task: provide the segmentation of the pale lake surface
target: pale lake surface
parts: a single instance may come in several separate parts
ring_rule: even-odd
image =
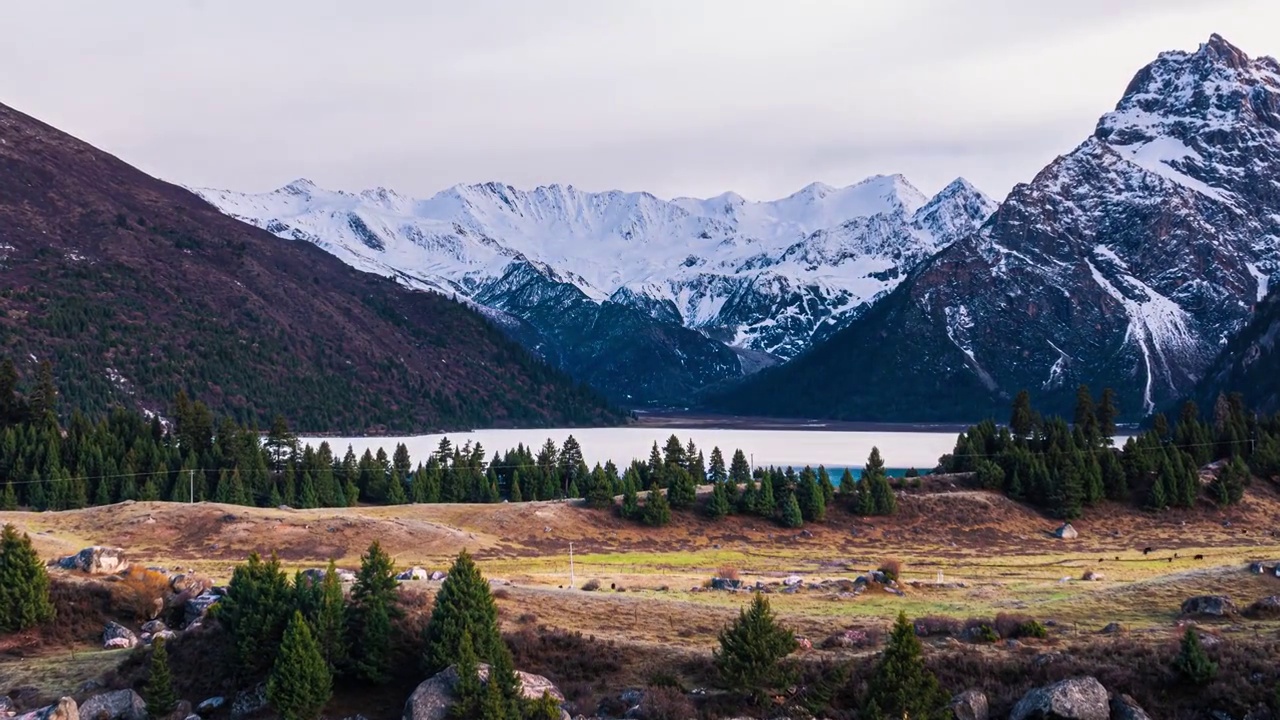
[[[588,466],[612,460],[622,469],[633,459],[646,460],[654,442],[661,448],[673,433],[685,444],[690,438],[708,457],[713,447],[719,446],[728,464],[734,450],[741,449],[756,466],[786,466],[825,465],[829,468],[862,467],[873,446],[878,447],[888,468],[934,468],[941,455],[952,451],[957,436],[956,432],[777,430],[641,427],[619,428],[525,429],[482,430],[446,434],[454,445],[481,442],[488,458],[522,444],[536,452],[549,437],[559,445],[571,434],[579,441]],[[334,454],[341,458],[350,444],[358,457],[367,449],[375,453],[382,447],[390,457],[398,443],[405,443],[415,465],[436,450],[443,434],[404,437],[300,438],[303,442],[318,446],[321,441],[329,442]]]

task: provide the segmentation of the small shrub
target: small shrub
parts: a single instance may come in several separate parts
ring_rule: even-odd
[[[1020,614],[1008,613],[998,613],[990,625],[1001,638],[1017,638],[1019,630],[1023,625],[1034,621],[1029,616]]]
[[[166,598],[172,593],[168,577],[162,573],[135,566],[130,568],[112,588],[116,609],[142,622],[157,618],[164,610]]]
[[[539,619],[537,615],[532,613],[523,613],[518,617],[516,622],[521,625],[535,625]]]
[[[677,675],[669,669],[660,667],[649,670],[647,682],[651,690],[655,688],[663,688],[677,691],[683,695],[685,691],[683,684]]]
[[[925,616],[915,620],[915,629],[918,636],[925,637],[953,637],[959,635],[963,629],[960,621],[954,618],[943,616]]]
[[[901,575],[902,565],[900,560],[894,558],[890,558],[881,562],[878,570],[885,575],[886,579],[890,581],[898,581]]]
[[[1014,636],[1016,638],[1032,638],[1043,639],[1048,637],[1048,632],[1044,625],[1035,620],[1029,620],[1017,626]]]
[[[965,632],[966,636],[976,642],[982,642],[993,643],[999,641],[1001,637],[990,621],[978,619],[970,619],[965,626]]]
[[[510,598],[510,591],[505,588],[499,588],[492,591],[492,596],[496,599],[500,599],[505,600]]]
[[[1174,660],[1173,669],[1179,676],[1192,685],[1206,685],[1217,676],[1218,670],[1217,664],[1209,659],[1200,642],[1199,637],[1194,628],[1188,627],[1185,632],[1179,653]]]
[[[740,580],[739,570],[735,567],[726,565],[717,569],[716,576],[722,579],[729,580]]]
[[[600,581],[596,579],[592,579],[583,584],[581,590],[589,592],[594,592],[599,590],[601,585]]]
[[[686,720],[697,716],[697,710],[685,694],[679,689],[669,686],[658,686],[647,689],[641,704],[641,717],[645,720]]]

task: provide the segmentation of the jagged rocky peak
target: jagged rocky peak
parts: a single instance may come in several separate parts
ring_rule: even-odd
[[[309,196],[319,188],[314,182],[307,178],[298,178],[280,188],[277,192],[288,194],[303,196]]]

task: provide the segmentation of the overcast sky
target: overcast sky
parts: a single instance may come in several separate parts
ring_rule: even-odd
[[[1280,3],[1275,0],[768,0],[498,0],[337,1],[87,0],[6,4],[0,56],[0,100],[93,143],[162,178],[184,184],[264,191],[305,176],[326,187],[354,190],[381,185],[423,197],[454,183],[497,180],[524,187],[558,181],[587,189],[649,190],[660,196],[709,196],[731,189],[755,199],[783,196],[814,180],[844,186],[871,174],[901,172],[927,192],[961,174],[997,198],[1090,134],[1098,116],[1113,107],[1132,75],[1163,49],[1193,49],[1216,31],[1252,55],[1280,55]]]

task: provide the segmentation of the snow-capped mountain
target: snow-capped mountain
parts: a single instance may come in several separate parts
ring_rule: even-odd
[[[1188,393],[1229,338],[1246,324],[1280,265],[1280,64],[1268,57],[1253,59],[1215,34],[1195,52],[1165,52],[1136,75],[1114,110],[1101,118],[1092,137],[1042,170],[1030,183],[1017,185],[986,225],[925,263],[887,299],[825,347],[723,400],[735,409],[759,411],[740,404],[792,404],[791,413],[811,414],[816,402],[838,415],[848,408],[897,403],[914,417],[1004,410],[1007,397],[1024,387],[1041,393],[1047,406],[1067,407],[1078,383],[1115,387],[1129,416],[1145,414]],[[817,367],[843,378],[849,387],[836,389],[809,380]],[[836,356],[873,344],[875,358],[864,352],[838,370]]]
[[[224,212],[283,237],[315,243],[357,268],[395,278],[412,287],[454,294],[480,305],[537,351],[618,398],[639,401],[687,400],[693,390],[794,356],[847,323],[898,284],[920,262],[981,224],[995,205],[965,180],[956,181],[930,199],[899,175],[873,177],[843,189],[816,183],[777,201],[752,202],[730,192],[710,199],[662,200],[648,193],[616,191],[593,193],[560,184],[523,190],[495,183],[455,186],[426,199],[413,199],[382,188],[355,193],[324,190],[303,179],[263,195],[197,188],[196,192]],[[655,356],[634,357],[643,343],[652,343]]]

